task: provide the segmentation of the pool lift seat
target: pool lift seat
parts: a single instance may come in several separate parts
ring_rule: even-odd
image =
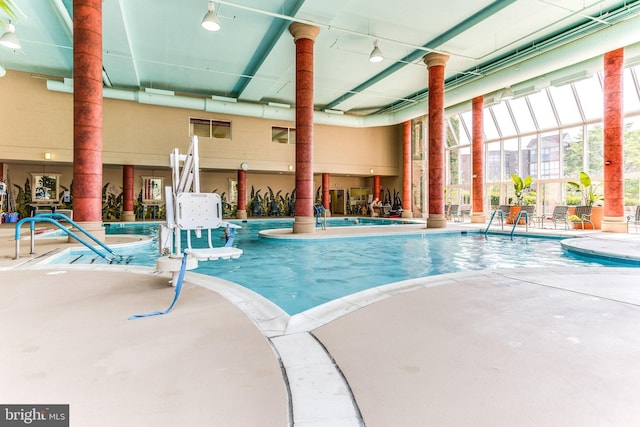
[[[244,252],[240,249],[232,246],[236,229],[242,227],[222,220],[223,213],[221,198],[217,193],[200,193],[199,176],[198,139],[194,135],[186,155],[181,155],[176,147],[169,157],[172,169],[172,186],[165,187],[167,223],[160,226],[159,239],[159,251],[163,256],[157,260],[157,271],[169,271],[173,273],[173,285],[176,285],[178,274],[181,268],[183,254],[188,254],[186,269],[195,269],[199,261],[238,258]],[[212,231],[221,227],[225,227],[226,245],[219,247],[213,246]],[[198,239],[202,238],[202,233],[206,231],[207,247],[203,248],[192,248],[192,234]],[[186,248],[181,248],[182,231],[186,231]],[[182,161],[183,167],[179,168]]]

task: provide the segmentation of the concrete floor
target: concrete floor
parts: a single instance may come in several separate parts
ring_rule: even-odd
[[[0,382],[0,403],[70,403],[72,426],[407,426],[634,426],[640,423],[640,268],[571,268],[479,271],[422,278],[374,288],[291,317],[241,286],[188,272],[182,296],[169,315],[128,321],[129,315],[165,309],[174,297],[167,277],[148,268],[116,266],[60,266],[39,263],[51,252],[70,245],[61,241],[37,241],[37,254],[15,261],[12,228],[0,227]],[[620,235],[592,232],[573,242],[572,250],[620,255],[640,261],[640,234]],[[137,241],[137,237],[110,237],[110,244]]]

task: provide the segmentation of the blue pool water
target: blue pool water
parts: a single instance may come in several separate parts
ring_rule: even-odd
[[[520,267],[586,266],[622,265],[605,259],[585,258],[563,251],[558,239],[518,236],[512,240],[507,236],[491,235],[487,238],[481,233],[452,233],[307,240],[259,238],[258,231],[271,228],[290,228],[293,220],[252,220],[248,222],[232,221],[244,227],[238,230],[234,246],[244,249],[243,255],[237,259],[201,262],[196,272],[217,277],[240,284],[264,296],[292,315],[340,297],[373,287],[408,279],[447,273],[475,270]],[[157,242],[117,253],[131,257],[131,264],[154,266],[158,256]],[[141,225],[107,228],[107,233],[157,234],[157,224]],[[75,251],[54,262],[61,263],[80,262],[103,262],[87,250]],[[219,241],[221,246],[225,243],[220,232]],[[79,253],[90,255],[78,257]]]

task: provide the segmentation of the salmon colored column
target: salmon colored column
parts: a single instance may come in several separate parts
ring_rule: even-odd
[[[134,165],[123,165],[123,213],[122,220],[128,222],[135,221],[134,204]]]
[[[376,198],[380,199],[381,194],[381,179],[380,175],[374,175],[373,180],[373,195],[374,199]]]
[[[411,147],[411,120],[408,120],[403,123],[403,187],[403,209],[401,215],[402,218],[413,218],[413,207],[411,186],[412,182]]]
[[[319,27],[295,22],[289,26],[289,30],[293,37],[296,47],[296,186],[295,217],[293,225],[293,233],[315,233],[313,174],[313,115],[314,93],[314,42],[319,32]]]
[[[329,173],[322,173],[322,204],[328,216],[331,214],[330,209],[330,177]]]
[[[431,53],[424,56],[423,60],[427,66],[429,75],[428,94],[428,132],[429,136],[428,149],[428,174],[429,208],[427,222],[427,228],[443,228],[447,226],[444,211],[444,178],[445,174],[444,153],[444,76],[445,64],[450,56],[437,53]]]
[[[604,214],[601,227],[602,231],[617,232],[626,232],[626,225],[624,215],[624,184],[623,161],[623,75],[624,49],[620,49],[604,54],[604,198]]]
[[[484,96],[479,96],[472,99],[472,206],[471,223],[485,223],[484,204],[484,165],[483,112]]]
[[[246,171],[240,168],[237,172],[237,204],[236,217],[240,219],[247,219],[246,202]]]
[[[102,96],[102,0],[73,0],[73,32],[74,128],[73,132],[74,142],[73,167],[73,217],[80,225],[101,240],[105,240],[105,232],[102,223],[102,121],[103,117]]]

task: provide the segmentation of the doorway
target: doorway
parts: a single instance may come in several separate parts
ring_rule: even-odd
[[[340,214],[344,215],[345,211],[345,197],[344,190],[340,189],[341,190],[330,190],[330,210],[332,214]]]

